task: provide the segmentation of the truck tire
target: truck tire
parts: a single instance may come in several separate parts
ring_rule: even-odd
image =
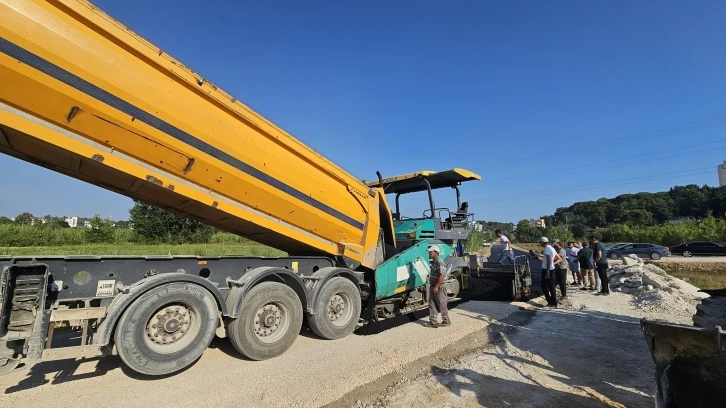
[[[303,313],[301,301],[293,289],[284,284],[276,282],[263,282],[253,288],[247,293],[242,301],[239,316],[228,325],[228,336],[235,349],[246,357],[255,360],[263,360],[279,356],[292,346],[296,339],[302,326]]]
[[[218,320],[218,308],[214,297],[209,291],[194,283],[178,282],[163,285],[150,290],[138,298],[125,310],[116,327],[114,338],[118,353],[124,363],[133,370],[139,373],[156,376],[170,374],[183,369],[195,362],[210,344],[215,334]]]
[[[352,333],[356,328],[361,311],[361,303],[360,292],[355,284],[347,278],[336,276],[328,280],[320,290],[314,308],[314,314],[308,316],[308,324],[315,334],[323,338],[332,340],[344,337]]]
[[[726,296],[714,296],[712,297],[702,299],[700,304],[697,306],[696,313],[693,317],[694,326],[711,329],[718,325],[726,329]]]

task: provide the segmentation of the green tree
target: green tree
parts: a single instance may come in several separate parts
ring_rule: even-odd
[[[518,222],[515,234],[517,242],[537,242],[542,235],[543,237],[544,229],[532,226],[529,220],[524,219]]]
[[[99,215],[95,215],[90,221],[90,227],[85,230],[85,236],[87,241],[93,243],[108,243],[113,242],[113,224],[110,220],[102,219]]]
[[[50,228],[70,228],[70,226],[66,220],[64,219],[58,219],[56,218],[46,223],[45,225]]]
[[[178,243],[187,243],[208,242],[215,230],[214,228],[195,220],[176,214],[164,209],[137,201],[135,201],[134,205],[130,210],[130,222],[134,230],[136,241],[149,242]]]
[[[16,224],[25,225],[29,225],[31,224],[34,217],[31,213],[25,212],[21,214],[20,214],[15,217],[15,222]]]
[[[131,228],[131,224],[130,221],[122,220],[121,221],[117,221],[115,224],[115,228],[120,229],[127,229]]]
[[[631,210],[628,210],[623,213],[621,221],[629,225],[636,226],[645,226],[652,225],[654,220],[653,215],[649,211],[642,209],[635,209]]]
[[[544,236],[548,237],[550,240],[554,239],[558,239],[562,242],[563,246],[568,242],[574,240],[574,237],[571,231],[566,226],[562,225],[554,225],[545,229]]]
[[[11,224],[13,223],[13,220],[8,217],[2,216],[0,216],[0,225]]]

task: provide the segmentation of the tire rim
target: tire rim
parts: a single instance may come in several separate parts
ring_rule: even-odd
[[[287,306],[281,302],[273,301],[275,302],[269,302],[259,308],[255,315],[254,322],[254,329],[255,335],[259,341],[268,344],[276,342],[283,338],[289,329],[290,325],[289,310]]]
[[[346,293],[337,293],[331,297],[328,303],[327,311],[329,320],[334,326],[341,327],[345,326],[349,323],[353,313],[352,302],[351,298]]]
[[[653,259],[657,259],[656,260],[661,258],[661,255],[657,253],[654,253],[652,256]]]
[[[684,257],[691,257],[692,255],[693,254],[689,251],[684,251],[683,254]]]
[[[182,303],[173,303],[164,306],[156,310],[151,316],[147,322],[144,339],[147,346],[153,351],[162,354],[168,354],[181,350],[193,342],[200,331],[201,323],[198,317],[200,314],[196,308],[190,305]]]

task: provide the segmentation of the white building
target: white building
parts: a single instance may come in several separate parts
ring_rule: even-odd
[[[65,219],[66,222],[70,227],[75,228],[78,226],[78,217],[74,216]]]
[[[546,223],[544,219],[540,218],[541,219],[530,219],[530,225],[534,227],[545,228],[546,228]]]
[[[723,164],[718,165],[717,170],[718,172],[719,184],[721,187],[726,186],[726,161],[724,161]]]

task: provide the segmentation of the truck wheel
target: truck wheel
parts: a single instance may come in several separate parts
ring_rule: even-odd
[[[327,281],[320,290],[314,308],[315,314],[308,316],[308,324],[315,334],[323,338],[332,340],[344,337],[352,333],[356,328],[361,311],[361,301],[359,289],[353,282],[343,277],[333,277]]]
[[[235,349],[245,356],[253,360],[263,360],[281,355],[294,343],[301,329],[303,315],[301,302],[294,290],[284,284],[275,282],[263,282],[251,289],[242,301],[239,317],[230,323],[228,327],[228,335]]]
[[[218,309],[214,297],[205,289],[195,284],[178,282],[164,285],[151,289],[133,302],[124,312],[117,325],[114,338],[118,353],[124,363],[134,371],[149,375],[164,375],[176,372],[188,366],[197,360],[212,341],[216,330]]]
[[[726,296],[713,296],[711,297],[702,299],[700,304],[697,305],[696,314],[693,316],[694,326],[711,329],[718,325],[726,328]]]

